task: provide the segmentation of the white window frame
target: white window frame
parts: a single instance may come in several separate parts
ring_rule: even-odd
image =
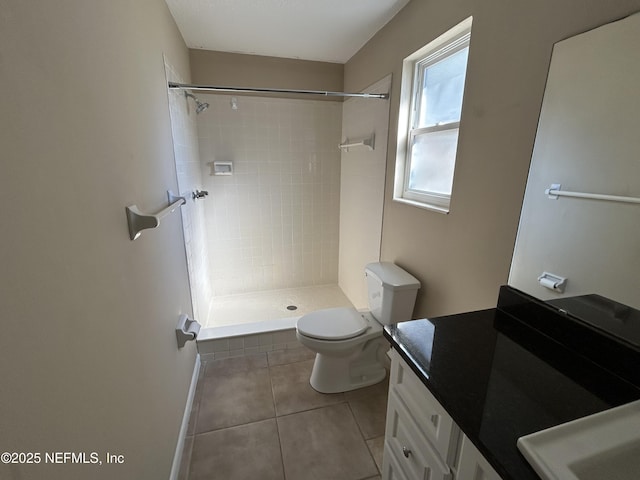
[[[413,139],[421,134],[452,129],[460,129],[460,121],[420,128],[413,128],[419,114],[418,109],[424,73],[429,66],[461,50],[469,45],[471,31],[472,17],[469,17],[439,37],[403,60],[403,65],[400,106],[398,126],[395,179],[394,184],[394,200],[403,203],[448,214],[451,196],[430,192],[408,189],[409,182],[411,151]]]

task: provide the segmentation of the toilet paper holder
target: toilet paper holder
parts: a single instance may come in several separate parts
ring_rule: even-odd
[[[543,272],[538,278],[540,285],[556,292],[563,293],[565,289],[567,278],[547,272]]]
[[[187,341],[195,340],[200,330],[201,326],[196,320],[191,319],[185,314],[181,314],[178,323],[176,327],[176,336],[178,348],[183,348]]]

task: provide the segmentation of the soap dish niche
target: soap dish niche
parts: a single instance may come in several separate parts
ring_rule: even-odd
[[[214,176],[224,175],[228,176],[233,175],[233,162],[229,161],[214,161],[208,163],[210,167],[210,175],[216,175]]]

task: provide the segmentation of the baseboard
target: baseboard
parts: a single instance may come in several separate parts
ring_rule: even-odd
[[[201,363],[200,355],[196,355],[196,359],[186,403],[181,426],[176,447],[169,479],[172,480],[177,480],[180,470],[186,435],[188,427],[193,404],[195,397],[196,389],[200,371]]]

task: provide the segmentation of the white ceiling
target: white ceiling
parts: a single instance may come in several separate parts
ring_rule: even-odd
[[[345,63],[383,26],[403,7],[407,4],[409,0],[165,0],[189,48],[271,56],[341,63]]]

